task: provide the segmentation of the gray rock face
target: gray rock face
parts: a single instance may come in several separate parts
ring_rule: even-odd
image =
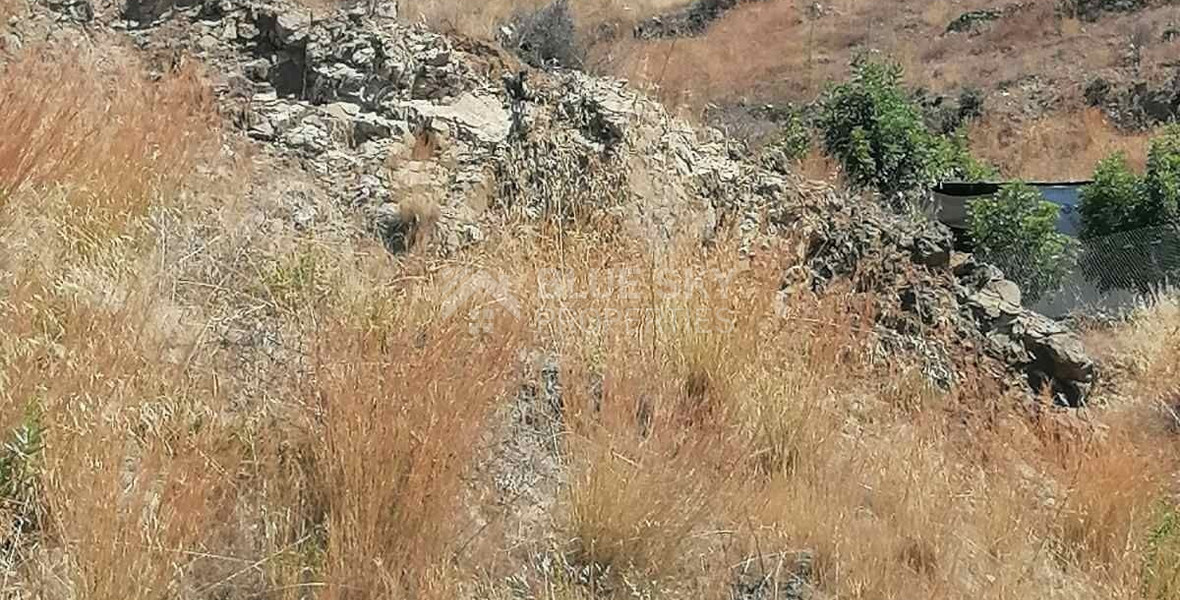
[[[411,101],[406,108],[413,114],[412,119],[419,121],[440,121],[453,126],[454,130],[467,137],[473,142],[493,147],[506,141],[511,127],[509,112],[503,108],[501,99],[493,95],[479,95],[472,93],[465,93],[451,104],[439,104],[422,100]]]
[[[91,22],[95,17],[95,12],[93,6],[89,0],[49,0],[46,5],[62,18],[78,23],[82,24]]]
[[[20,37],[12,33],[0,34],[0,51],[12,55],[14,55],[23,48],[23,43]]]
[[[670,13],[649,18],[644,20],[636,26],[633,33],[637,39],[653,39],[675,37],[689,37],[703,34],[711,23],[736,6],[744,0],[696,0],[686,7]]]
[[[923,370],[932,381],[944,386],[953,383],[955,344],[983,349],[989,356],[1024,376],[1035,393],[1048,388],[1057,403],[1074,407],[1083,404],[1095,377],[1095,367],[1077,335],[1053,320],[1023,308],[1020,287],[1005,278],[999,269],[968,258],[951,267],[952,241],[944,227],[934,223],[918,223],[889,215],[867,202],[833,200],[816,211],[824,217],[813,218],[812,235],[805,257],[815,286],[820,287],[837,278],[852,278],[859,291],[875,291],[882,300],[878,310],[883,343],[892,349],[901,349],[923,358]],[[949,334],[939,343],[937,332]]]
[[[1047,386],[1059,403],[1071,406],[1083,405],[1095,377],[1095,367],[1077,335],[1053,320],[1023,308],[1019,287],[1004,278],[997,268],[968,261],[957,270],[964,285],[960,293],[960,299],[988,341],[992,353],[1024,371],[1031,386],[1038,391]]]
[[[1157,76],[1153,79],[1128,78],[1124,80],[1093,79],[1085,88],[1084,95],[1088,103],[1103,110],[1109,118],[1122,127],[1130,129],[1146,129],[1161,124],[1175,121],[1180,114],[1180,75],[1173,74],[1169,79]]]
[[[814,562],[814,553],[810,551],[801,551],[784,555],[777,559],[774,571],[765,573],[761,571],[767,561],[763,559],[751,559],[742,563],[735,575],[730,596],[733,600],[800,600],[819,596],[815,592],[813,579],[815,575]]]

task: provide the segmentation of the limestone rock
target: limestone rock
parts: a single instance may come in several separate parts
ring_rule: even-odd
[[[461,95],[453,104],[436,104],[432,102],[419,100],[409,103],[409,109],[421,119],[428,120],[437,120],[454,126],[461,136],[479,143],[492,145],[504,142],[509,134],[510,126],[509,114],[503,107],[501,101],[493,96],[470,94]]]

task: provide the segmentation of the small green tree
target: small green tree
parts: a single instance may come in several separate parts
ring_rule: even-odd
[[[1144,198],[1141,208],[1140,220],[1158,225],[1177,222],[1180,211],[1180,126],[1174,124],[1167,127],[1151,141],[1144,180]]]
[[[993,175],[994,171],[975,160],[967,150],[965,136],[960,134],[944,137],[932,134],[925,125],[920,107],[902,85],[903,69],[895,62],[873,60],[861,54],[853,61],[851,79],[829,89],[821,102],[818,121],[826,151],[841,162],[852,184],[861,188],[875,189],[887,196],[923,188],[945,178],[975,180]]]
[[[1144,222],[1145,210],[1140,205],[1142,198],[1142,180],[1128,166],[1125,155],[1120,152],[1107,157],[1098,163],[1093,178],[1093,183],[1083,188],[1080,195],[1080,211],[1082,222],[1082,239],[1090,239],[1104,237],[1120,232],[1148,226],[1150,221]]]
[[[995,196],[976,200],[971,204],[970,229],[977,256],[1003,269],[1008,278],[1020,285],[1026,299],[1034,302],[1046,294],[1060,289],[1066,277],[1076,264],[1077,244],[1072,238],[1057,232],[1056,226],[1059,215],[1059,207],[1045,200],[1035,188],[1022,183],[1005,185]]]
[[[1122,153],[1113,154],[1099,163],[1094,174],[1094,182],[1082,190],[1080,208],[1083,224],[1083,238],[1095,238],[1138,229],[1160,226],[1178,222],[1180,214],[1180,125],[1170,125],[1151,141],[1145,176],[1140,177],[1132,171]]]
[[[779,128],[763,149],[762,158],[767,167],[785,172],[789,170],[790,166],[805,157],[812,147],[812,130],[808,121],[808,116],[804,110],[789,104],[781,107],[769,107],[762,112]]]
[[[970,181],[980,181],[997,177],[999,173],[995,168],[978,160],[969,152],[967,135],[961,128],[952,134],[935,138],[936,147],[935,160],[933,171],[940,179],[947,180]]]
[[[830,89],[822,101],[819,122],[826,150],[843,164],[852,183],[862,188],[874,188],[885,194],[928,185],[937,178],[932,169],[938,151],[933,139],[923,124],[921,113],[901,86],[902,68],[897,63],[877,61],[861,56],[853,61],[851,79]]]
[[[1122,153],[1116,153],[1101,161],[1095,171],[1093,183],[1081,191],[1082,238],[1086,248],[1081,264],[1088,277],[1103,289],[1128,288],[1149,291],[1176,271],[1180,253],[1178,225],[1180,221],[1180,126],[1172,125],[1152,140],[1145,173],[1142,177],[1132,171]]]

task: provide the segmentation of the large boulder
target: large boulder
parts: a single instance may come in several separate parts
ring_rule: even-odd
[[[989,351],[1025,373],[1034,390],[1048,389],[1058,402],[1071,406],[1083,405],[1095,377],[1095,366],[1077,335],[1062,325],[1021,305],[1021,292],[1016,284],[1003,278],[1003,274],[994,267],[968,259],[954,270],[961,284],[959,298],[986,339]]]

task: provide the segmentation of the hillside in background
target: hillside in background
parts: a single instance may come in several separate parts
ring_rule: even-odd
[[[672,0],[572,1],[571,5],[593,70],[655,88],[666,102],[742,136],[761,140],[772,127],[757,112],[764,104],[810,104],[829,83],[846,78],[850,61],[859,52],[874,52],[897,59],[906,68],[906,81],[941,109],[955,109],[963,92],[976,93],[983,99],[983,114],[969,125],[972,150],[1013,177],[1049,180],[1087,179],[1097,161],[1114,150],[1126,151],[1141,167],[1148,130],[1174,116],[1180,95],[1175,83],[1176,55],[1180,47],[1180,8],[1168,2],[1079,2],[1080,8],[1057,0],[998,1],[980,0],[932,0],[928,2],[885,0],[678,2]],[[453,2],[417,0],[403,3],[403,15],[422,15],[433,23],[479,37],[494,38],[497,28],[516,12],[545,5],[540,2],[488,2],[457,11]],[[653,16],[674,16],[695,5],[723,5],[699,32],[636,40],[632,30]],[[1086,94],[1107,85],[1114,91],[1100,99]]]

